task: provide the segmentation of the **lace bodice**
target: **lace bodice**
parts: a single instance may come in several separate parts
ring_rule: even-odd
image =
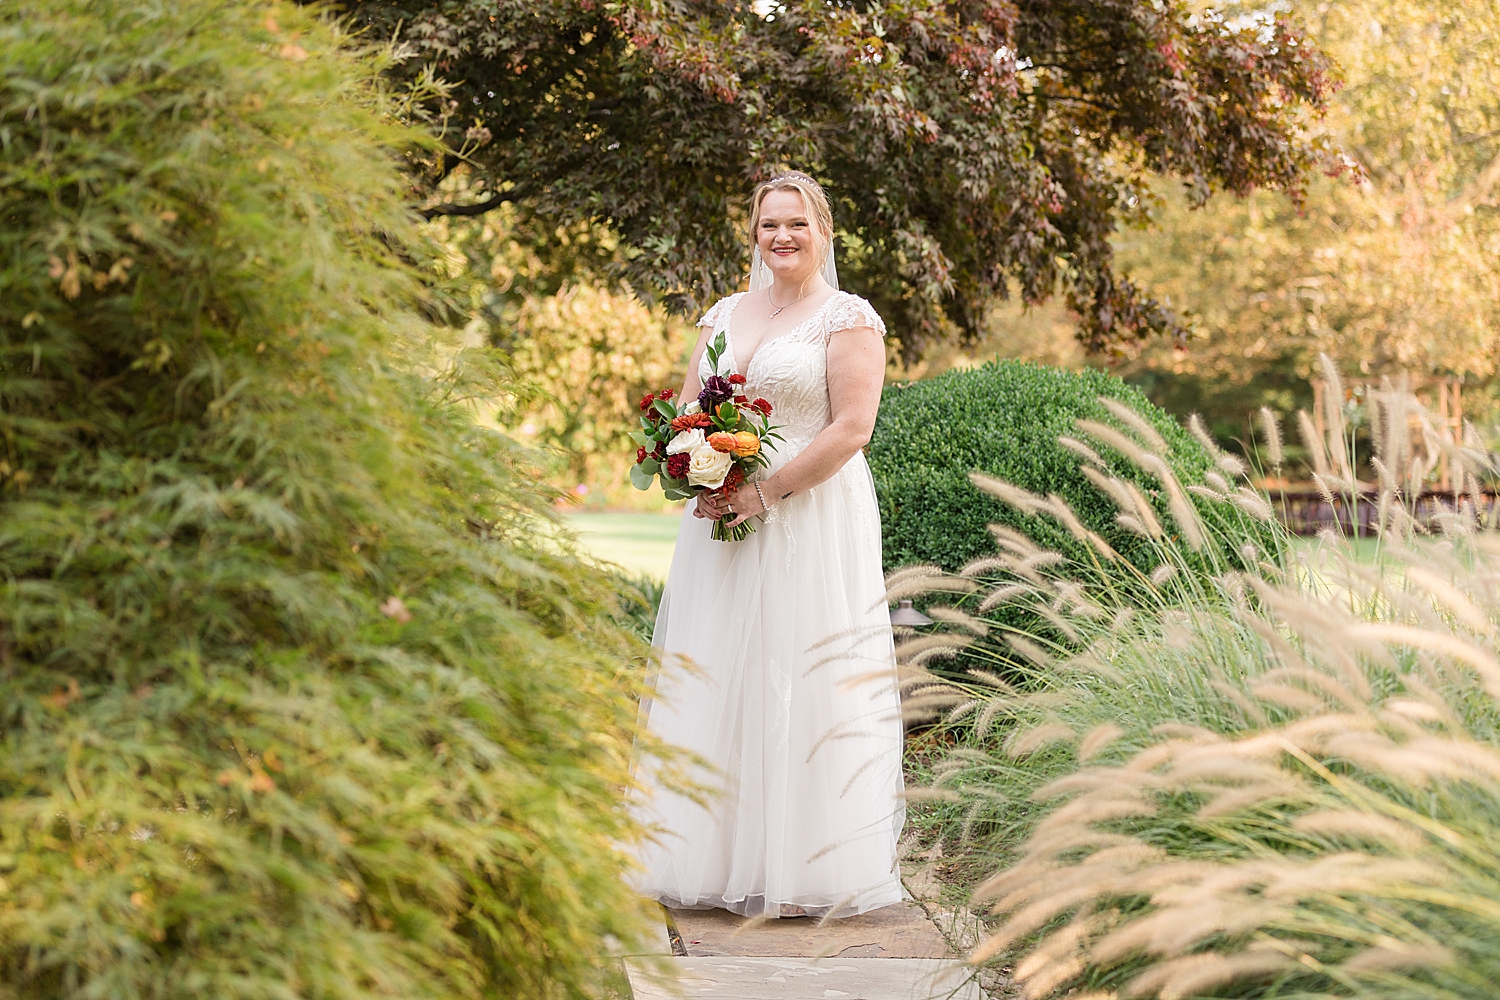
[[[726,335],[726,351],[720,361],[721,375],[739,373],[746,377],[745,395],[769,399],[773,407],[772,423],[778,424],[785,441],[777,447],[772,466],[779,467],[803,449],[831,420],[827,378],[827,345],[832,334],[842,330],[868,326],[884,336],[886,328],[878,314],[864,299],[841,290],[829,298],[808,318],[788,332],[763,342],[751,359],[747,371],[739,371],[729,327],[732,313],[747,292],[725,297],[708,310],[698,325]],[[700,381],[714,374],[705,355],[698,364]]]

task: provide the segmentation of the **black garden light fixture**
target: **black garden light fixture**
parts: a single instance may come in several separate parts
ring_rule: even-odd
[[[890,611],[890,623],[894,626],[916,627],[931,624],[933,620],[913,607],[913,600],[903,599],[898,602],[897,607]]]

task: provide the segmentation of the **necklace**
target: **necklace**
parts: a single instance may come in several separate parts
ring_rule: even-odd
[[[783,306],[777,307],[770,315],[769,319],[773,319],[787,308],[798,303],[813,293],[809,291]],[[774,307],[774,300],[770,298],[770,294],[768,289],[768,299]]]

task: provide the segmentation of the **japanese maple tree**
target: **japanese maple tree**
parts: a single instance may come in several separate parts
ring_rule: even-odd
[[[402,73],[435,72],[456,85],[441,124],[456,154],[425,166],[429,184],[465,161],[479,182],[462,201],[428,201],[427,214],[479,214],[509,199],[548,228],[585,220],[608,227],[620,241],[605,270],[675,311],[692,313],[741,284],[747,265],[743,202],[752,183],[788,165],[814,173],[835,198],[843,282],[880,308],[910,358],[936,339],[976,334],[988,303],[1015,290],[1031,303],[1061,292],[1081,317],[1080,333],[1094,350],[1118,347],[1176,326],[1171,313],[1114,268],[1108,236],[1138,208],[1147,173],[1180,177],[1197,203],[1219,190],[1244,193],[1261,186],[1297,191],[1308,170],[1338,166],[1304,126],[1321,111],[1333,85],[1328,64],[1295,21],[1266,8],[1234,5],[1213,9],[1188,0],[791,0],[753,4],[699,0],[370,0],[355,10],[373,29],[403,38],[413,48]]]

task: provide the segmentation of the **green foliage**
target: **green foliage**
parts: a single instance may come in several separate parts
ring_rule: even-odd
[[[634,634],[644,643],[650,644],[665,585],[664,581],[647,574],[641,574],[629,578],[621,577],[618,589],[622,598],[622,607],[617,617],[622,626]]]
[[[1054,519],[1017,509],[975,489],[968,475],[980,471],[1042,496],[1061,495],[1085,525],[1143,570],[1155,566],[1154,548],[1116,523],[1119,508],[1081,473],[1079,454],[1059,444],[1059,436],[1081,437],[1076,420],[1110,420],[1100,396],[1121,400],[1142,414],[1170,445],[1169,462],[1180,478],[1197,483],[1212,466],[1211,456],[1175,421],[1121,381],[1098,371],[1071,372],[1023,362],[993,361],[977,368],[949,371],[935,378],[886,388],[868,455],[880,500],[885,564],[889,570],[913,563],[932,563],[951,571],[995,551],[989,525],[997,524],[1023,531],[1043,547],[1087,563],[1090,548]],[[1148,496],[1160,493],[1156,482],[1144,471],[1120,462],[1123,477],[1146,490]]]
[[[845,241],[841,264],[849,286],[875,302],[910,357],[956,332],[970,339],[982,328],[986,306],[1014,280],[1031,303],[1065,288],[1095,346],[1114,345],[1171,325],[1170,316],[1112,267],[1109,236],[1138,203],[1142,167],[1184,179],[1202,200],[1214,189],[1295,188],[1324,151],[1302,124],[1330,92],[1327,66],[1298,23],[1264,6],[1237,18],[1187,1],[908,0],[882,4],[792,0],[769,4],[619,0],[367,0],[355,9],[377,38],[399,31],[423,56],[399,70],[410,79],[430,66],[455,85],[456,104],[441,113],[448,140],[483,174],[484,188],[460,204],[433,205],[427,211],[479,213],[510,200],[546,219],[540,231],[593,219],[618,234],[622,253],[601,263],[643,295],[661,296],[675,312],[694,313],[741,284],[747,267],[743,207],[748,183],[793,164],[826,182]],[[445,176],[460,158],[432,157],[431,180]]]
[[[1236,458],[1214,454],[1120,380],[1091,370],[1078,374],[1026,363],[997,361],[903,387],[883,400],[870,457],[880,503],[887,566],[911,564],[887,577],[892,597],[919,596],[930,589],[967,595],[956,604],[964,613],[980,616],[979,633],[959,649],[931,648],[929,656],[953,658],[939,672],[959,679],[976,670],[1022,683],[1032,670],[1032,649],[1068,645],[1075,633],[1042,603],[993,599],[982,592],[981,580],[1027,594],[1045,593],[1046,566],[1066,564],[1080,587],[1118,606],[1154,606],[1167,599],[1186,604],[1218,602],[1218,576],[1281,557],[1287,538],[1261,494],[1231,481],[1244,467]],[[934,568],[959,575],[935,587]],[[1171,599],[1157,584],[1175,578]]]
[[[423,141],[404,125],[410,103],[380,84],[390,54],[355,51],[341,28],[294,4],[25,0],[0,10],[0,575],[0,997],[597,997],[605,942],[638,934],[641,905],[619,880],[623,846],[639,835],[621,804],[633,739],[636,642],[611,622],[621,611],[607,581],[542,543],[543,500],[515,469],[512,445],[482,427],[467,401],[503,391],[483,353],[460,352],[423,318],[435,307],[409,260],[425,258],[399,162]]]

